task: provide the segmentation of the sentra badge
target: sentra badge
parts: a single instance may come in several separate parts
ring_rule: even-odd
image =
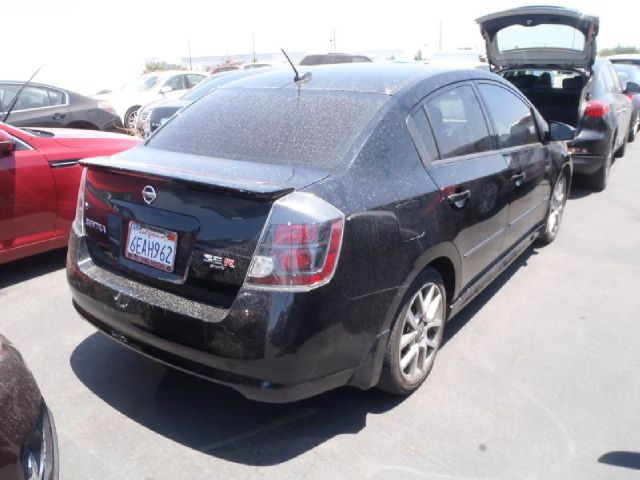
[[[96,230],[101,233],[106,234],[107,230],[105,226],[91,219],[87,218],[85,218],[85,225],[90,228]]]

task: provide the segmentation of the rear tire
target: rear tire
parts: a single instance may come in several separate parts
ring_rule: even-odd
[[[541,235],[537,238],[537,243],[541,245],[545,245],[554,241],[558,234],[562,218],[568,195],[568,179],[564,172],[561,172],[552,191],[550,200],[549,209]]]
[[[613,139],[612,142],[609,146],[602,166],[597,172],[586,177],[586,182],[590,188],[596,191],[602,191],[607,187],[612,162],[613,160]]]
[[[396,395],[407,395],[418,389],[427,377],[433,366],[436,355],[442,343],[444,325],[446,320],[447,304],[446,292],[442,278],[438,272],[428,267],[418,277],[407,291],[400,311],[393,324],[387,346],[379,382],[377,388]]]
[[[124,127],[127,131],[131,132],[135,132],[138,110],[141,108],[138,106],[134,106],[127,111],[124,118]]]
[[[628,136],[626,136],[622,145],[615,153],[615,158],[622,158],[625,154],[628,141]]]
[[[638,121],[636,118],[631,124],[630,126],[628,135],[627,140],[629,142],[634,142],[636,136],[636,132],[638,127]]]

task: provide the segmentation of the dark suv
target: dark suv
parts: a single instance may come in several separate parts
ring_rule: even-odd
[[[599,19],[573,10],[549,6],[533,6],[513,9],[488,15],[477,20],[486,43],[488,58],[494,72],[502,75],[521,90],[547,120],[566,123],[576,128],[576,136],[570,145],[576,173],[584,174],[587,181],[596,191],[606,188],[614,156],[624,156],[631,119],[631,104],[625,93],[636,93],[634,84],[629,84],[627,91],[623,91],[617,75],[608,60],[596,58],[596,39],[599,28]]]
[[[445,321],[457,313],[536,239],[547,244],[557,235],[573,171],[565,140],[574,134],[569,126],[546,123],[531,104],[514,86],[496,75],[478,70],[449,70],[401,63],[308,67],[295,82],[293,71],[282,69],[240,80],[219,88],[182,110],[140,147],[107,159],[87,160],[68,255],[67,271],[75,308],[87,320],[118,341],[167,364],[235,388],[248,397],[271,402],[295,401],[345,384],[365,389],[377,385],[388,392],[406,394],[416,389],[428,375],[442,341]]]

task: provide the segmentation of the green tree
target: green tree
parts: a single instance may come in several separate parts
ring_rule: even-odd
[[[610,48],[605,48],[599,51],[598,54],[600,56],[609,56],[619,54],[629,54],[640,53],[640,48],[632,46],[622,46],[618,44],[616,47]]]
[[[414,60],[419,61],[423,60],[422,50],[420,49],[419,49],[414,56]]]
[[[148,73],[156,71],[173,70],[181,70],[185,68],[180,65],[168,63],[164,61],[152,61],[146,63],[144,73]]]

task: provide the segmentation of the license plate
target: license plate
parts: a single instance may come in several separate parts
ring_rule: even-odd
[[[173,272],[176,249],[178,237],[177,233],[167,230],[138,223],[131,221],[129,225],[127,244],[125,252],[126,257],[137,262],[168,272]]]

